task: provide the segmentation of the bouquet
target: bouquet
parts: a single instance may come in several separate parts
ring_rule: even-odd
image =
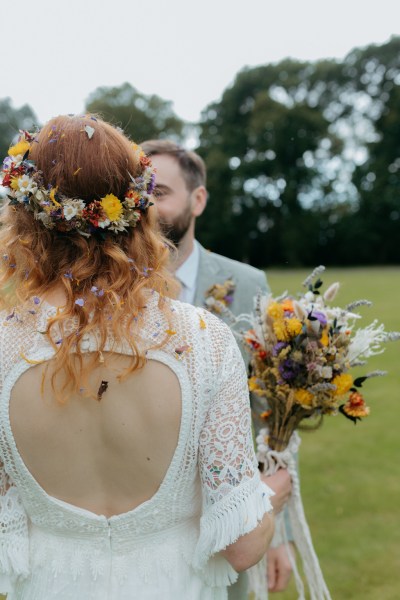
[[[321,265],[304,281],[305,291],[295,299],[286,293],[276,298],[269,295],[256,297],[254,314],[238,317],[250,323],[251,329],[241,332],[239,336],[250,354],[251,376],[249,380],[250,391],[265,399],[265,411],[260,415],[265,424],[257,436],[257,456],[265,474],[271,474],[281,467],[288,468],[293,480],[293,491],[288,508],[295,543],[302,560],[311,600],[330,599],[313,547],[301,500],[295,457],[300,441],[295,430],[307,423],[316,429],[324,415],[340,414],[356,423],[370,413],[360,389],[367,379],[386,374],[382,371],[372,371],[355,378],[351,373],[352,367],[364,365],[371,355],[382,353],[385,341],[400,339],[400,333],[385,333],[384,326],[376,321],[363,328],[356,328],[359,319],[358,308],[372,303],[365,300],[357,301],[343,308],[330,306],[339,289],[339,283],[334,283],[323,294],[320,276],[324,269]],[[265,581],[253,574],[252,588],[257,598],[265,598]],[[304,598],[304,585],[293,563],[294,572],[300,599]],[[284,523],[278,520],[276,526],[280,544],[285,537]]]
[[[352,367],[363,365],[370,356],[383,352],[383,345],[386,341],[399,339],[400,334],[384,332],[384,326],[374,322],[363,328],[356,328],[356,323],[362,317],[354,311],[361,306],[372,304],[366,300],[359,300],[343,308],[329,306],[339,289],[339,283],[332,284],[322,296],[321,289],[323,284],[319,276],[325,267],[318,267],[303,283],[307,291],[296,299],[290,298],[286,293],[275,299],[270,295],[257,298],[252,329],[243,333],[243,340],[250,354],[253,374],[249,381],[250,390],[266,399],[267,410],[262,416],[268,423],[269,432],[268,444],[271,449],[284,450],[292,434],[304,419],[319,418],[340,413],[355,423],[370,414],[360,390],[365,380],[377,376],[385,375],[385,371],[373,371],[354,379],[350,371]]]

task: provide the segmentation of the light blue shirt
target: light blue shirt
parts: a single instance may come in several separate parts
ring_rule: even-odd
[[[179,300],[193,305],[195,296],[197,279],[198,275],[200,259],[200,252],[199,245],[195,240],[194,242],[193,249],[191,253],[181,266],[176,270],[175,275],[183,287],[179,295]]]

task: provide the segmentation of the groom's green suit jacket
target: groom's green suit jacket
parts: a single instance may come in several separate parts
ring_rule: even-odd
[[[250,313],[253,309],[253,303],[254,297],[260,290],[263,294],[269,291],[265,274],[260,270],[253,267],[214,253],[206,250],[200,244],[200,255],[199,268],[196,285],[196,289],[194,303],[197,306],[204,306],[206,291],[214,284],[219,283],[223,283],[228,279],[233,279],[236,287],[233,296],[233,301],[230,308],[234,315],[236,316],[242,313]]]

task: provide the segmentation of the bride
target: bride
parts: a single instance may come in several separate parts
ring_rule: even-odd
[[[260,561],[273,533],[269,487],[261,482],[253,450],[245,368],[235,341],[225,324],[207,312],[172,299],[176,286],[167,270],[170,248],[158,231],[150,200],[155,176],[149,159],[119,131],[96,117],[64,116],[53,119],[35,135],[24,132],[5,160],[2,174],[9,201],[3,212],[0,245],[2,249],[0,276],[2,311],[0,317],[0,592],[8,593],[8,600],[109,600],[156,599],[220,600],[227,598],[227,588],[241,571]]]

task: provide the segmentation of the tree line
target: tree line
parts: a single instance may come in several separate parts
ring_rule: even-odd
[[[283,266],[390,264],[400,264],[400,112],[400,37],[392,37],[388,43],[353,49],[343,60],[299,61],[286,59],[277,63],[241,70],[218,102],[211,103],[203,110],[199,123],[187,124],[175,114],[172,103],[154,95],[145,96],[128,83],[113,88],[99,87],[88,98],[86,108],[123,128],[136,141],[159,137],[172,138],[183,143],[194,132],[198,141],[197,151],[207,163],[209,200],[207,208],[198,223],[198,238],[207,248],[260,267]],[[27,104],[17,110],[8,98],[0,100],[0,149],[5,156],[10,140],[19,128],[29,128],[38,123],[33,111]]]

